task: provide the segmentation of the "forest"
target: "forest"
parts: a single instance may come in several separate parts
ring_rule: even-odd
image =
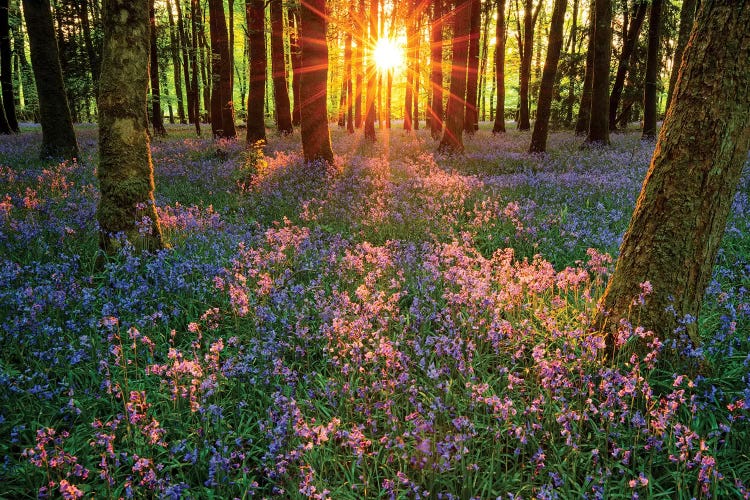
[[[564,499],[750,498],[750,0],[0,0],[0,500],[21,498]]]

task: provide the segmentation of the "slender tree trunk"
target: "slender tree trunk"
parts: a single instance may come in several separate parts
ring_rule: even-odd
[[[652,0],[649,19],[649,30],[648,35],[649,41],[646,68],[646,77],[644,87],[644,121],[642,139],[652,139],[656,137],[657,110],[657,100],[658,78],[660,64],[659,51],[662,0]]]
[[[229,56],[228,35],[225,21],[223,0],[209,0],[211,49],[212,77],[213,90],[211,94],[212,103],[212,132],[214,137],[233,138],[237,136],[234,121],[234,111],[231,84],[231,69]]]
[[[415,30],[415,20],[413,17],[413,13],[416,7],[416,0],[409,0],[407,3],[407,10],[408,14],[406,20],[406,62],[407,66],[406,75],[406,86],[404,98],[404,114],[403,129],[406,131],[412,131],[412,114],[413,96],[414,66],[416,61],[414,48],[416,35]]]
[[[289,8],[290,28],[289,40],[293,73],[292,89],[293,99],[292,122],[294,126],[300,126],[301,114],[301,106],[300,83],[302,67],[301,60],[301,53],[299,37],[299,11],[295,8]],[[290,27],[293,23],[294,28]]]
[[[11,57],[10,29],[9,22],[9,0],[0,0],[0,82],[2,89],[2,97],[4,112],[7,122],[9,130],[16,133],[20,131],[16,117],[15,102],[13,88]]]
[[[94,46],[89,19],[89,0],[80,0],[78,12],[81,24],[85,46],[92,78],[92,82],[95,90],[94,95],[98,93],[98,85],[100,74],[101,58]]]
[[[430,57],[430,87],[431,91],[430,106],[428,110],[428,114],[431,132],[431,136],[436,140],[440,138],[442,134],[444,113],[443,112],[443,73],[442,69],[443,59],[443,24],[444,20],[443,5],[444,0],[435,0],[433,4],[433,11],[430,35],[431,46]]]
[[[415,131],[419,129],[419,99],[420,77],[420,43],[421,33],[420,20],[418,17],[414,47],[415,53],[415,58],[413,84],[412,124],[412,126]],[[420,7],[420,16],[421,18],[422,7]]]
[[[529,87],[531,75],[531,69],[533,58],[534,28],[535,22],[542,5],[542,0],[541,0],[534,12],[534,4],[533,0],[524,0],[523,37],[521,56],[520,81],[519,97],[520,105],[518,125],[519,130],[530,130],[530,118]]]
[[[568,43],[569,66],[568,81],[568,94],[566,100],[566,113],[565,124],[569,127],[573,125],[573,109],[575,102],[575,83],[578,72],[577,52],[578,22],[578,12],[579,0],[574,0],[573,4],[572,21],[570,36]]]
[[[345,59],[348,63],[345,68],[345,73],[344,77],[346,82],[346,117],[347,133],[354,133],[355,129],[353,113],[354,109],[354,98],[352,72],[353,65],[352,56],[352,50],[353,40],[352,27],[350,26],[345,39]]]
[[[228,48],[230,75],[230,88],[231,92],[230,94],[233,99],[234,91],[234,74],[235,64],[234,57],[235,39],[234,0],[228,0],[228,30],[229,44]]]
[[[274,97],[276,114],[277,129],[281,134],[286,135],[291,134],[293,130],[287,81],[286,67],[284,53],[283,10],[282,0],[270,0],[271,38],[272,68]]]
[[[454,25],[452,45],[453,50],[450,89],[446,113],[445,129],[439,147],[440,151],[448,153],[461,153],[464,148],[462,136],[464,121],[466,86],[470,27],[471,21],[471,0],[457,0],[454,15]]]
[[[704,0],[698,13],[683,59],[674,96],[659,136],[655,151],[631,220],[622,243],[616,268],[601,299],[602,311],[597,322],[605,333],[609,354],[615,352],[621,345],[613,334],[622,317],[653,331],[661,338],[678,338],[686,332],[695,343],[700,343],[696,321],[725,230],[733,199],[750,146],[750,73],[746,68],[750,55],[750,4]],[[653,288],[642,305],[633,299],[641,294],[645,281]]]
[[[567,0],[555,0],[550,26],[549,43],[541,81],[535,122],[529,152],[534,153],[545,152],[548,133],[548,128],[553,95],[553,89],[563,42],[563,28],[565,12],[567,5]]]
[[[365,17],[365,4],[364,0],[360,0],[358,6],[358,17],[360,21],[356,23],[359,28],[357,42],[353,54],[356,75],[355,79],[354,104],[354,114],[355,126],[358,130],[362,125],[362,100],[364,92],[363,86],[365,66],[363,45],[366,39],[366,26],[364,21]]]
[[[166,6],[168,15],[170,30],[170,45],[173,67],[173,73],[175,88],[175,92],[177,104],[177,112],[178,118],[181,124],[186,123],[183,95],[181,70],[182,64],[180,57],[180,46],[179,42],[180,38],[175,22],[170,0],[166,0]],[[179,5],[179,0],[175,1]]]
[[[160,86],[159,75],[159,64],[157,50],[157,38],[155,16],[154,0],[150,0],[149,5],[150,31],[150,62],[149,69],[152,100],[152,123],[154,135],[158,137],[163,137],[167,135],[163,120],[163,114],[161,108]]]
[[[388,69],[386,73],[385,108],[385,129],[391,129],[392,105],[392,95],[393,73],[393,69]]]
[[[632,54],[638,39],[641,27],[648,7],[646,3],[639,3],[630,23],[629,29],[623,45],[622,52],[619,59],[617,71],[614,83],[610,94],[609,113],[609,124],[610,130],[615,130],[617,113],[625,82],[625,79],[629,69],[628,63]]]
[[[247,110],[247,144],[253,144],[260,141],[266,142],[266,135],[264,119],[264,102],[267,67],[264,28],[264,0],[246,0],[246,12],[250,51],[249,92]]]
[[[471,0],[471,10],[467,75],[466,106],[464,116],[464,133],[473,134],[478,128],[477,90],[479,70],[480,40],[481,18],[481,0]]]
[[[677,41],[670,78],[667,99],[667,107],[671,102],[679,71],[680,66],[687,41],[689,37],[699,0],[683,0],[680,15],[680,20]]]
[[[594,64],[591,100],[591,114],[589,126],[589,131],[586,142],[590,144],[609,144],[609,116],[608,112],[609,100],[610,57],[612,34],[611,26],[612,10],[611,0],[595,0],[595,21],[596,25],[594,36]]]
[[[367,84],[365,104],[365,113],[364,134],[365,140],[372,142],[376,141],[375,126],[376,113],[375,106],[377,78],[373,55],[370,53],[367,62]],[[369,30],[368,39],[370,47],[374,47],[377,39],[377,31],[378,9],[377,0],[370,0],[369,9]]]
[[[327,15],[325,0],[308,0],[301,5],[301,28],[302,70],[301,92],[305,100],[301,108],[301,132],[304,157],[306,161],[314,161],[323,160],[331,165],[334,160],[328,124],[327,105],[327,95],[328,51],[326,35]]]
[[[480,118],[483,122],[487,120],[486,90],[487,84],[487,70],[489,58],[489,38],[491,14],[493,2],[487,0],[482,8],[482,30],[481,53],[480,62],[479,85],[479,96],[478,94],[480,113]]]
[[[595,42],[595,28],[596,24],[595,15],[595,8],[596,0],[590,0],[589,13],[589,27],[588,32],[587,55],[586,59],[583,86],[575,130],[575,135],[586,135],[588,131],[591,118],[591,106],[594,70]]]
[[[33,71],[25,55],[25,43],[22,22],[10,27],[13,34],[13,51],[19,61],[21,84],[19,87],[23,90],[23,105],[27,111],[33,111],[34,121],[38,121],[39,112],[38,108],[39,102],[33,75]],[[20,18],[21,14],[20,10],[16,7],[13,14]]]
[[[191,30],[192,34],[191,43],[191,65],[192,73],[191,90],[193,98],[193,106],[194,120],[197,136],[201,134],[200,126],[201,118],[200,109],[201,111],[200,98],[199,76],[198,57],[198,0],[191,0]]]
[[[493,134],[506,133],[505,122],[505,46],[506,39],[505,30],[505,8],[506,0],[497,0],[498,8],[496,23],[495,67],[495,72],[497,92],[497,102],[495,114],[495,119],[493,127]]]
[[[181,0],[175,0],[177,12],[177,26],[179,33],[180,44],[182,49],[183,63],[183,70],[185,87],[188,118],[189,123],[195,123],[196,121],[194,98],[195,93],[192,85],[190,68],[191,64],[188,35],[184,22],[181,5]]]
[[[121,241],[113,236],[121,232],[137,249],[154,250],[162,248],[162,238],[154,200],[154,182],[148,135],[148,126],[145,113],[148,87],[148,67],[150,47],[149,26],[149,7],[147,3],[127,0],[104,0],[103,11],[104,40],[99,100],[99,164],[97,170],[101,195],[97,212],[100,229],[100,246],[107,254],[116,252]]]
[[[23,10],[29,37],[31,57],[39,101],[42,135],[41,158],[54,157],[63,157],[70,158],[78,156],[78,148],[63,81],[49,0],[23,0]]]

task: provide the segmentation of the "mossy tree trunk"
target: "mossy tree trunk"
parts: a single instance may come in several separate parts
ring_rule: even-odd
[[[40,119],[42,130],[42,144],[40,152],[40,158],[57,157],[71,158],[78,156],[78,146],[73,128],[71,115],[64,86],[50,4],[49,0],[23,0],[23,9],[29,40],[32,65],[38,94]]]
[[[680,65],[686,44],[690,34],[698,3],[698,0],[683,0],[680,12],[680,20],[678,32],[678,36],[673,61],[673,65],[670,76],[667,98],[667,106],[670,105],[676,83]]]
[[[211,104],[212,130],[214,137],[227,138],[236,138],[236,132],[234,120],[234,109],[232,93],[232,71],[230,59],[230,48],[228,44],[228,35],[225,18],[223,0],[209,0],[211,50],[212,82]]]
[[[496,23],[495,65],[495,73],[497,97],[497,101],[495,115],[495,120],[493,126],[493,134],[506,133],[505,120],[505,44],[506,40],[505,13],[505,8],[506,0],[497,0],[498,8]]]
[[[115,252],[121,243],[114,235],[120,233],[138,249],[155,250],[162,248],[162,239],[153,196],[154,182],[147,128],[146,109],[149,73],[148,69],[150,45],[149,28],[149,4],[144,1],[136,2],[128,0],[104,0],[102,14],[104,36],[98,105],[99,109],[99,165],[97,169],[101,195],[97,213],[100,230],[100,246],[107,253]]]
[[[267,60],[264,29],[265,13],[264,0],[246,0],[246,15],[248,30],[250,57],[249,86],[247,113],[247,132],[246,139],[248,144],[266,141],[266,134],[264,118],[265,87],[266,83]]]
[[[750,73],[746,67],[750,57],[750,3],[704,0],[685,51],[674,97],[659,135],[657,145],[628,229],[623,240],[615,271],[601,300],[603,313],[596,322],[608,333],[617,327],[620,318],[626,318],[653,331],[662,338],[674,337],[680,322],[687,322],[686,329],[693,341],[699,342],[696,322],[725,228],[735,192],[750,145]],[[641,293],[640,284],[649,281],[654,289],[637,310],[632,310],[633,299]],[[619,348],[612,336],[608,335],[608,346],[611,352]]]
[[[306,161],[322,160],[332,164],[334,160],[328,124],[327,101],[328,49],[326,36],[327,26],[326,0],[309,0],[301,5],[301,34],[302,66],[301,93],[304,97],[301,106],[301,134],[304,157]]]
[[[593,65],[593,76],[591,96],[591,108],[589,126],[586,142],[590,144],[609,144],[609,93],[610,71],[610,59],[612,35],[611,23],[612,17],[612,0],[595,0],[594,60]]]
[[[464,148],[462,135],[464,122],[464,117],[467,75],[468,51],[469,45],[468,41],[471,19],[471,0],[457,0],[454,12],[454,24],[452,44],[452,58],[450,87],[446,112],[445,127],[439,147],[440,152],[457,153],[463,152]]]
[[[545,152],[548,133],[549,122],[553,96],[553,89],[563,42],[563,28],[565,12],[567,5],[567,0],[555,0],[550,26],[549,42],[540,87],[536,120],[534,126],[530,147],[530,152]]]

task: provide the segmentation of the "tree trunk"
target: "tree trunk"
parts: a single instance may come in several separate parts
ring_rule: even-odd
[[[375,127],[376,109],[375,111],[376,87],[377,83],[376,78],[376,69],[373,55],[372,48],[367,61],[367,83],[365,103],[365,112],[364,137],[366,141],[373,142],[376,140]],[[370,0],[368,20],[369,20],[369,35],[368,37],[369,47],[374,47],[377,39],[377,29],[378,9],[377,0]]]
[[[520,108],[519,113],[519,117],[517,126],[519,130],[530,130],[529,89],[533,51],[533,0],[524,0],[523,33],[523,41],[520,45],[520,77],[519,100]]]
[[[505,44],[506,40],[505,31],[505,6],[506,0],[498,0],[498,10],[496,22],[495,68],[495,74],[497,91],[497,102],[495,114],[495,119],[493,127],[493,134],[506,133],[505,122]]]
[[[113,236],[121,232],[137,249],[154,250],[162,248],[162,238],[153,195],[154,183],[145,112],[148,86],[148,67],[150,46],[149,27],[149,7],[147,3],[127,0],[104,0],[103,19],[104,39],[99,100],[99,164],[97,170],[101,195],[97,213],[100,230],[100,246],[107,254],[116,252],[121,241]]]
[[[211,51],[212,82],[213,88],[211,95],[211,118],[212,132],[214,137],[227,138],[235,138],[237,134],[235,129],[233,100],[231,86],[232,79],[229,52],[227,27],[225,20],[223,0],[209,0]]]
[[[0,0],[0,82],[2,90],[2,97],[4,112],[7,122],[9,130],[13,132],[19,132],[19,128],[16,116],[15,103],[13,88],[11,57],[10,31],[9,20],[9,0]]]
[[[536,118],[529,151],[532,153],[545,152],[548,133],[548,128],[553,95],[553,89],[563,42],[563,28],[565,12],[567,5],[567,0],[555,0],[550,26],[549,41],[540,87]]]
[[[350,25],[345,40],[345,60],[347,63],[345,66],[345,73],[344,77],[346,81],[346,115],[347,133],[354,133],[355,130],[353,113],[354,109],[354,98],[352,74],[353,63],[352,60],[352,51],[353,39],[352,28]]]
[[[486,93],[487,81],[487,70],[489,59],[489,44],[491,12],[494,3],[489,1],[482,6],[482,29],[481,50],[479,76],[479,84],[478,103],[480,118],[483,122],[487,120],[487,97]]]
[[[92,82],[95,90],[94,95],[98,93],[98,85],[100,74],[101,59],[100,55],[95,48],[92,37],[89,16],[88,0],[80,0],[78,12],[81,24],[85,46],[92,78]]]
[[[680,19],[677,42],[673,60],[673,64],[670,76],[667,100],[667,107],[670,105],[675,87],[684,50],[692,28],[697,6],[699,2],[698,0],[683,0],[680,15]]]
[[[249,90],[247,110],[247,144],[253,144],[259,141],[266,142],[266,135],[264,119],[264,103],[267,66],[264,29],[264,0],[246,0],[246,12],[250,52]]]
[[[292,122],[293,126],[300,126],[301,108],[300,82],[301,76],[301,54],[299,36],[299,13],[297,8],[290,8],[288,12],[290,21],[289,38],[290,51],[293,74],[292,89],[293,99]],[[293,23],[294,28],[290,27]]]
[[[417,25],[414,51],[415,49],[415,58],[413,84],[412,124],[414,130],[419,130],[419,98],[420,76],[420,40],[421,36],[420,19],[417,20]],[[420,17],[422,11],[420,6]]]
[[[414,65],[416,61],[414,48],[416,35],[415,30],[415,24],[416,20],[412,17],[416,6],[415,0],[409,0],[407,3],[407,10],[409,14],[406,19],[406,86],[404,98],[404,114],[403,129],[406,131],[412,131],[413,82],[415,74]]]
[[[308,0],[301,5],[301,28],[302,70],[301,93],[306,97],[301,109],[301,132],[304,157],[306,161],[314,161],[323,160],[331,165],[334,160],[328,124],[327,105],[327,93],[328,51],[326,35],[327,27],[327,13],[325,0]]]
[[[182,49],[183,70],[185,87],[186,98],[188,118],[189,123],[196,123],[194,111],[195,107],[193,100],[194,95],[190,73],[191,60],[189,56],[188,41],[188,34],[185,28],[181,5],[181,0],[175,0],[177,15],[177,27],[179,34],[180,45]]]
[[[20,87],[23,92],[23,106],[27,111],[32,111],[34,120],[38,121],[39,112],[38,107],[38,97],[33,76],[33,71],[25,55],[25,43],[24,34],[22,28],[22,23],[19,22],[10,28],[13,35],[13,51],[17,58],[20,68]],[[20,18],[21,14],[20,10],[17,6],[14,10],[14,15]]]
[[[464,118],[466,87],[466,81],[469,44],[468,40],[471,21],[471,0],[457,0],[454,10],[454,25],[452,45],[452,57],[450,90],[447,104],[445,129],[439,147],[440,151],[448,153],[458,153],[463,152],[464,148],[462,137]]]
[[[621,317],[652,330],[662,339],[681,337],[682,324],[694,342],[699,343],[696,320],[722,239],[735,192],[750,145],[750,73],[745,66],[750,58],[750,4],[704,0],[685,51],[674,98],[670,106],[633,215],[620,249],[620,257],[601,302],[605,313],[598,318],[598,324],[607,335],[607,347],[611,354],[621,346],[612,335]],[[650,282],[653,289],[643,305],[633,306],[644,282]]]
[[[271,45],[273,85],[277,127],[278,131],[284,135],[291,134],[293,130],[287,81],[286,67],[284,53],[283,5],[281,0],[270,0],[270,7],[271,31]]]
[[[435,0],[433,4],[433,11],[430,35],[431,46],[430,47],[430,85],[431,91],[430,106],[428,113],[431,135],[436,140],[441,137],[443,126],[443,73],[442,69],[443,59],[443,4],[444,0]]]
[[[644,88],[644,118],[642,139],[652,139],[656,137],[658,76],[660,64],[659,52],[660,34],[662,0],[652,0],[649,19],[648,46],[646,73]]]
[[[565,124],[570,127],[573,125],[573,109],[575,102],[575,83],[578,72],[578,63],[577,59],[578,53],[577,39],[578,33],[578,12],[579,0],[574,0],[573,5],[572,19],[571,20],[572,24],[568,44],[569,66],[568,81],[568,94],[566,100],[566,111]]]
[[[41,158],[54,157],[63,157],[70,158],[78,156],[78,148],[63,81],[49,0],[23,0],[23,10],[29,37],[31,57],[39,101],[42,135]]]
[[[353,57],[356,64],[355,69],[356,75],[355,79],[354,104],[354,114],[355,126],[358,130],[362,125],[362,100],[364,93],[363,85],[364,83],[364,74],[365,68],[363,47],[366,39],[366,26],[364,22],[360,21],[355,24],[359,27],[357,43],[353,53]],[[365,19],[365,4],[364,0],[360,0],[358,6],[358,13],[359,19]]]
[[[480,42],[481,18],[481,0],[471,0],[471,10],[469,40],[467,78],[466,104],[464,118],[464,133],[473,134],[478,128],[478,119],[477,96],[479,68]]]
[[[625,79],[629,69],[628,63],[636,45],[648,5],[644,2],[638,4],[637,9],[632,18],[627,35],[623,43],[622,51],[619,60],[615,80],[610,94],[609,113],[609,124],[610,130],[615,130],[617,113],[625,82]]]
[[[200,112],[200,96],[199,79],[198,56],[198,0],[191,0],[191,32],[192,34],[190,59],[191,57],[191,68],[192,72],[191,89],[193,105],[193,113],[196,133],[199,137],[201,133],[200,126],[201,119]]]
[[[180,59],[180,43],[179,45],[180,35],[177,30],[170,0],[166,0],[166,6],[168,15],[170,30],[170,45],[173,67],[173,75],[174,79],[178,118],[181,124],[186,123],[185,114],[182,85],[182,78],[181,73],[182,63]],[[179,5],[179,0],[175,1]]]
[[[575,135],[586,135],[588,131],[591,117],[591,108],[592,90],[594,70],[595,38],[595,8],[596,0],[590,0],[589,13],[589,24],[587,50],[583,86],[575,130]]]
[[[612,34],[611,25],[612,11],[611,0],[595,0],[595,10],[594,55],[594,63],[591,99],[591,113],[589,127],[589,131],[586,142],[590,144],[609,144],[609,116],[608,112],[609,100],[610,57]]]
[[[154,0],[149,0],[150,38],[150,61],[149,70],[152,100],[152,123],[154,135],[158,137],[165,137],[167,134],[163,120],[163,114],[161,108],[160,86],[159,75],[159,66],[157,50],[157,40],[155,16]]]

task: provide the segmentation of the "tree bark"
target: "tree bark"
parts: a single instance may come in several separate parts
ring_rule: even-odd
[[[431,46],[430,57],[430,87],[431,91],[430,106],[428,113],[431,135],[435,140],[439,139],[442,133],[444,113],[443,110],[443,72],[442,68],[443,60],[443,4],[444,0],[435,0],[433,4],[433,11],[430,35]]]
[[[375,124],[376,112],[375,108],[377,77],[377,73],[372,52],[372,48],[374,47],[377,40],[377,36],[378,28],[377,24],[378,16],[378,9],[377,0],[370,0],[368,17],[369,23],[368,45],[371,49],[367,62],[367,83],[365,103],[365,112],[364,135],[365,140],[371,142],[375,142],[376,138],[375,129]]]
[[[464,133],[473,134],[478,128],[478,113],[477,98],[479,67],[480,43],[481,19],[481,0],[471,0],[471,9],[469,42],[467,72],[467,80],[466,103],[464,118]]]
[[[615,130],[617,113],[625,83],[625,79],[629,69],[629,61],[637,42],[642,25],[648,6],[646,2],[642,2],[637,4],[637,10],[633,15],[629,25],[628,32],[624,41],[613,86],[610,94],[609,113],[609,124],[610,130]]]
[[[211,115],[212,119],[211,124],[214,137],[227,138],[236,138],[236,131],[234,121],[234,110],[231,83],[232,77],[229,53],[228,34],[225,20],[223,0],[209,0],[209,5],[211,49],[212,85],[211,102],[212,108]]]
[[[194,122],[197,136],[200,136],[201,132],[200,125],[201,120],[200,111],[201,106],[200,101],[199,73],[198,60],[198,7],[198,0],[191,0],[191,49],[190,53],[192,74],[191,75],[191,88]]]
[[[704,0],[685,51],[674,97],[659,135],[655,151],[631,220],[620,249],[620,257],[601,302],[603,313],[596,319],[605,334],[610,355],[621,346],[613,334],[621,317],[652,330],[661,338],[677,338],[686,332],[694,342],[700,343],[696,321],[722,239],[734,196],[750,144],[750,75],[745,64],[750,58],[750,4]],[[633,299],[641,293],[641,284],[648,281],[653,289],[642,306]]]
[[[536,116],[529,152],[534,153],[545,152],[548,133],[548,129],[553,95],[553,90],[558,64],[563,43],[563,28],[565,12],[567,5],[567,0],[555,0],[550,26],[549,43],[541,81]]]
[[[271,36],[272,69],[274,97],[276,113],[277,128],[280,133],[285,135],[291,134],[293,130],[290,107],[284,50],[283,9],[282,0],[270,0]]]
[[[300,89],[301,69],[302,71],[301,58],[301,54],[299,36],[299,13],[297,9],[289,7],[290,28],[289,41],[293,74],[292,87],[293,102],[292,117],[292,122],[293,126],[300,126],[301,109],[300,105],[301,101]],[[290,27],[293,23],[294,28]]]
[[[180,59],[180,42],[181,38],[176,26],[170,0],[166,0],[166,5],[170,29],[170,45],[173,67],[173,75],[174,79],[178,118],[181,124],[186,123],[182,84],[182,62]],[[176,0],[178,7],[180,0]]]
[[[590,144],[609,144],[609,90],[610,58],[612,34],[611,26],[612,10],[611,0],[595,0],[595,10],[594,55],[594,63],[591,99],[591,112],[588,135],[586,141]]]
[[[246,139],[248,144],[253,144],[260,141],[266,142],[266,135],[264,119],[264,104],[267,66],[264,27],[265,16],[264,11],[264,0],[246,0],[246,13],[248,30],[250,53],[249,90],[247,110],[247,134]]]
[[[646,69],[646,77],[644,87],[644,121],[642,139],[653,139],[656,135],[658,75],[660,66],[659,49],[662,0],[652,0],[649,19],[649,27],[648,38],[649,38]]]
[[[89,0],[80,0],[78,12],[81,23],[81,27],[83,32],[84,43],[87,55],[92,78],[92,82],[95,90],[93,95],[97,96],[98,86],[100,74],[101,59],[101,55],[94,46],[89,19]]]
[[[71,116],[63,81],[49,0],[23,0],[23,10],[29,37],[31,57],[39,101],[42,135],[41,158],[56,157],[72,158],[78,156],[78,146],[73,128]]]
[[[4,113],[8,126],[9,131],[15,133],[20,132],[16,116],[15,103],[13,88],[11,57],[10,30],[9,21],[9,0],[0,0],[0,82],[2,90],[2,98]]]
[[[586,135],[588,131],[591,117],[591,109],[592,89],[594,70],[595,38],[595,6],[596,0],[590,0],[589,11],[589,24],[587,50],[587,55],[585,65],[583,86],[575,130],[575,135]]]
[[[578,53],[577,39],[578,33],[578,12],[579,0],[574,0],[571,22],[572,23],[568,45],[569,66],[568,79],[568,95],[566,99],[566,112],[565,123],[568,127],[573,125],[573,109],[575,101],[575,83],[578,72],[578,63],[577,59]]]
[[[505,33],[506,29],[505,24],[505,6],[506,0],[497,0],[498,10],[496,22],[495,68],[497,102],[493,127],[493,134],[506,133],[505,120],[505,47],[506,37]]]
[[[462,136],[464,121],[468,53],[469,45],[468,41],[471,19],[471,0],[457,0],[454,10],[454,25],[452,45],[452,52],[451,79],[446,114],[445,129],[439,147],[439,151],[451,154],[463,152],[464,148]]]
[[[301,94],[305,96],[301,108],[301,131],[303,150],[303,155],[306,161],[324,161],[332,165],[334,160],[329,131],[327,109],[327,93],[328,51],[326,35],[327,27],[327,13],[325,0],[308,0],[301,5],[301,33],[302,67]]]
[[[121,232],[137,249],[154,250],[162,248],[162,238],[153,195],[154,182],[145,112],[148,86],[148,67],[150,47],[148,3],[125,0],[105,0],[103,6],[103,19],[104,39],[99,99],[99,164],[97,170],[101,195],[97,213],[100,230],[100,246],[107,254],[116,252],[121,242],[115,235]]]
[[[167,134],[163,120],[163,114],[161,108],[161,103],[159,73],[159,65],[157,49],[157,39],[155,15],[154,0],[149,0],[150,38],[150,55],[149,59],[150,63],[149,68],[150,81],[152,100],[152,123],[154,135],[158,137],[165,137]]]
[[[533,0],[524,0],[523,37],[523,41],[519,44],[521,60],[519,98],[520,106],[518,124],[518,130],[530,130],[530,123],[529,84],[530,84],[534,36],[534,26],[542,5],[543,1],[541,0],[535,10]]]
[[[673,60],[673,64],[670,76],[667,100],[667,107],[671,102],[679,71],[679,69],[686,44],[689,37],[699,0],[683,0],[680,15],[680,20],[678,33],[678,37]]]

